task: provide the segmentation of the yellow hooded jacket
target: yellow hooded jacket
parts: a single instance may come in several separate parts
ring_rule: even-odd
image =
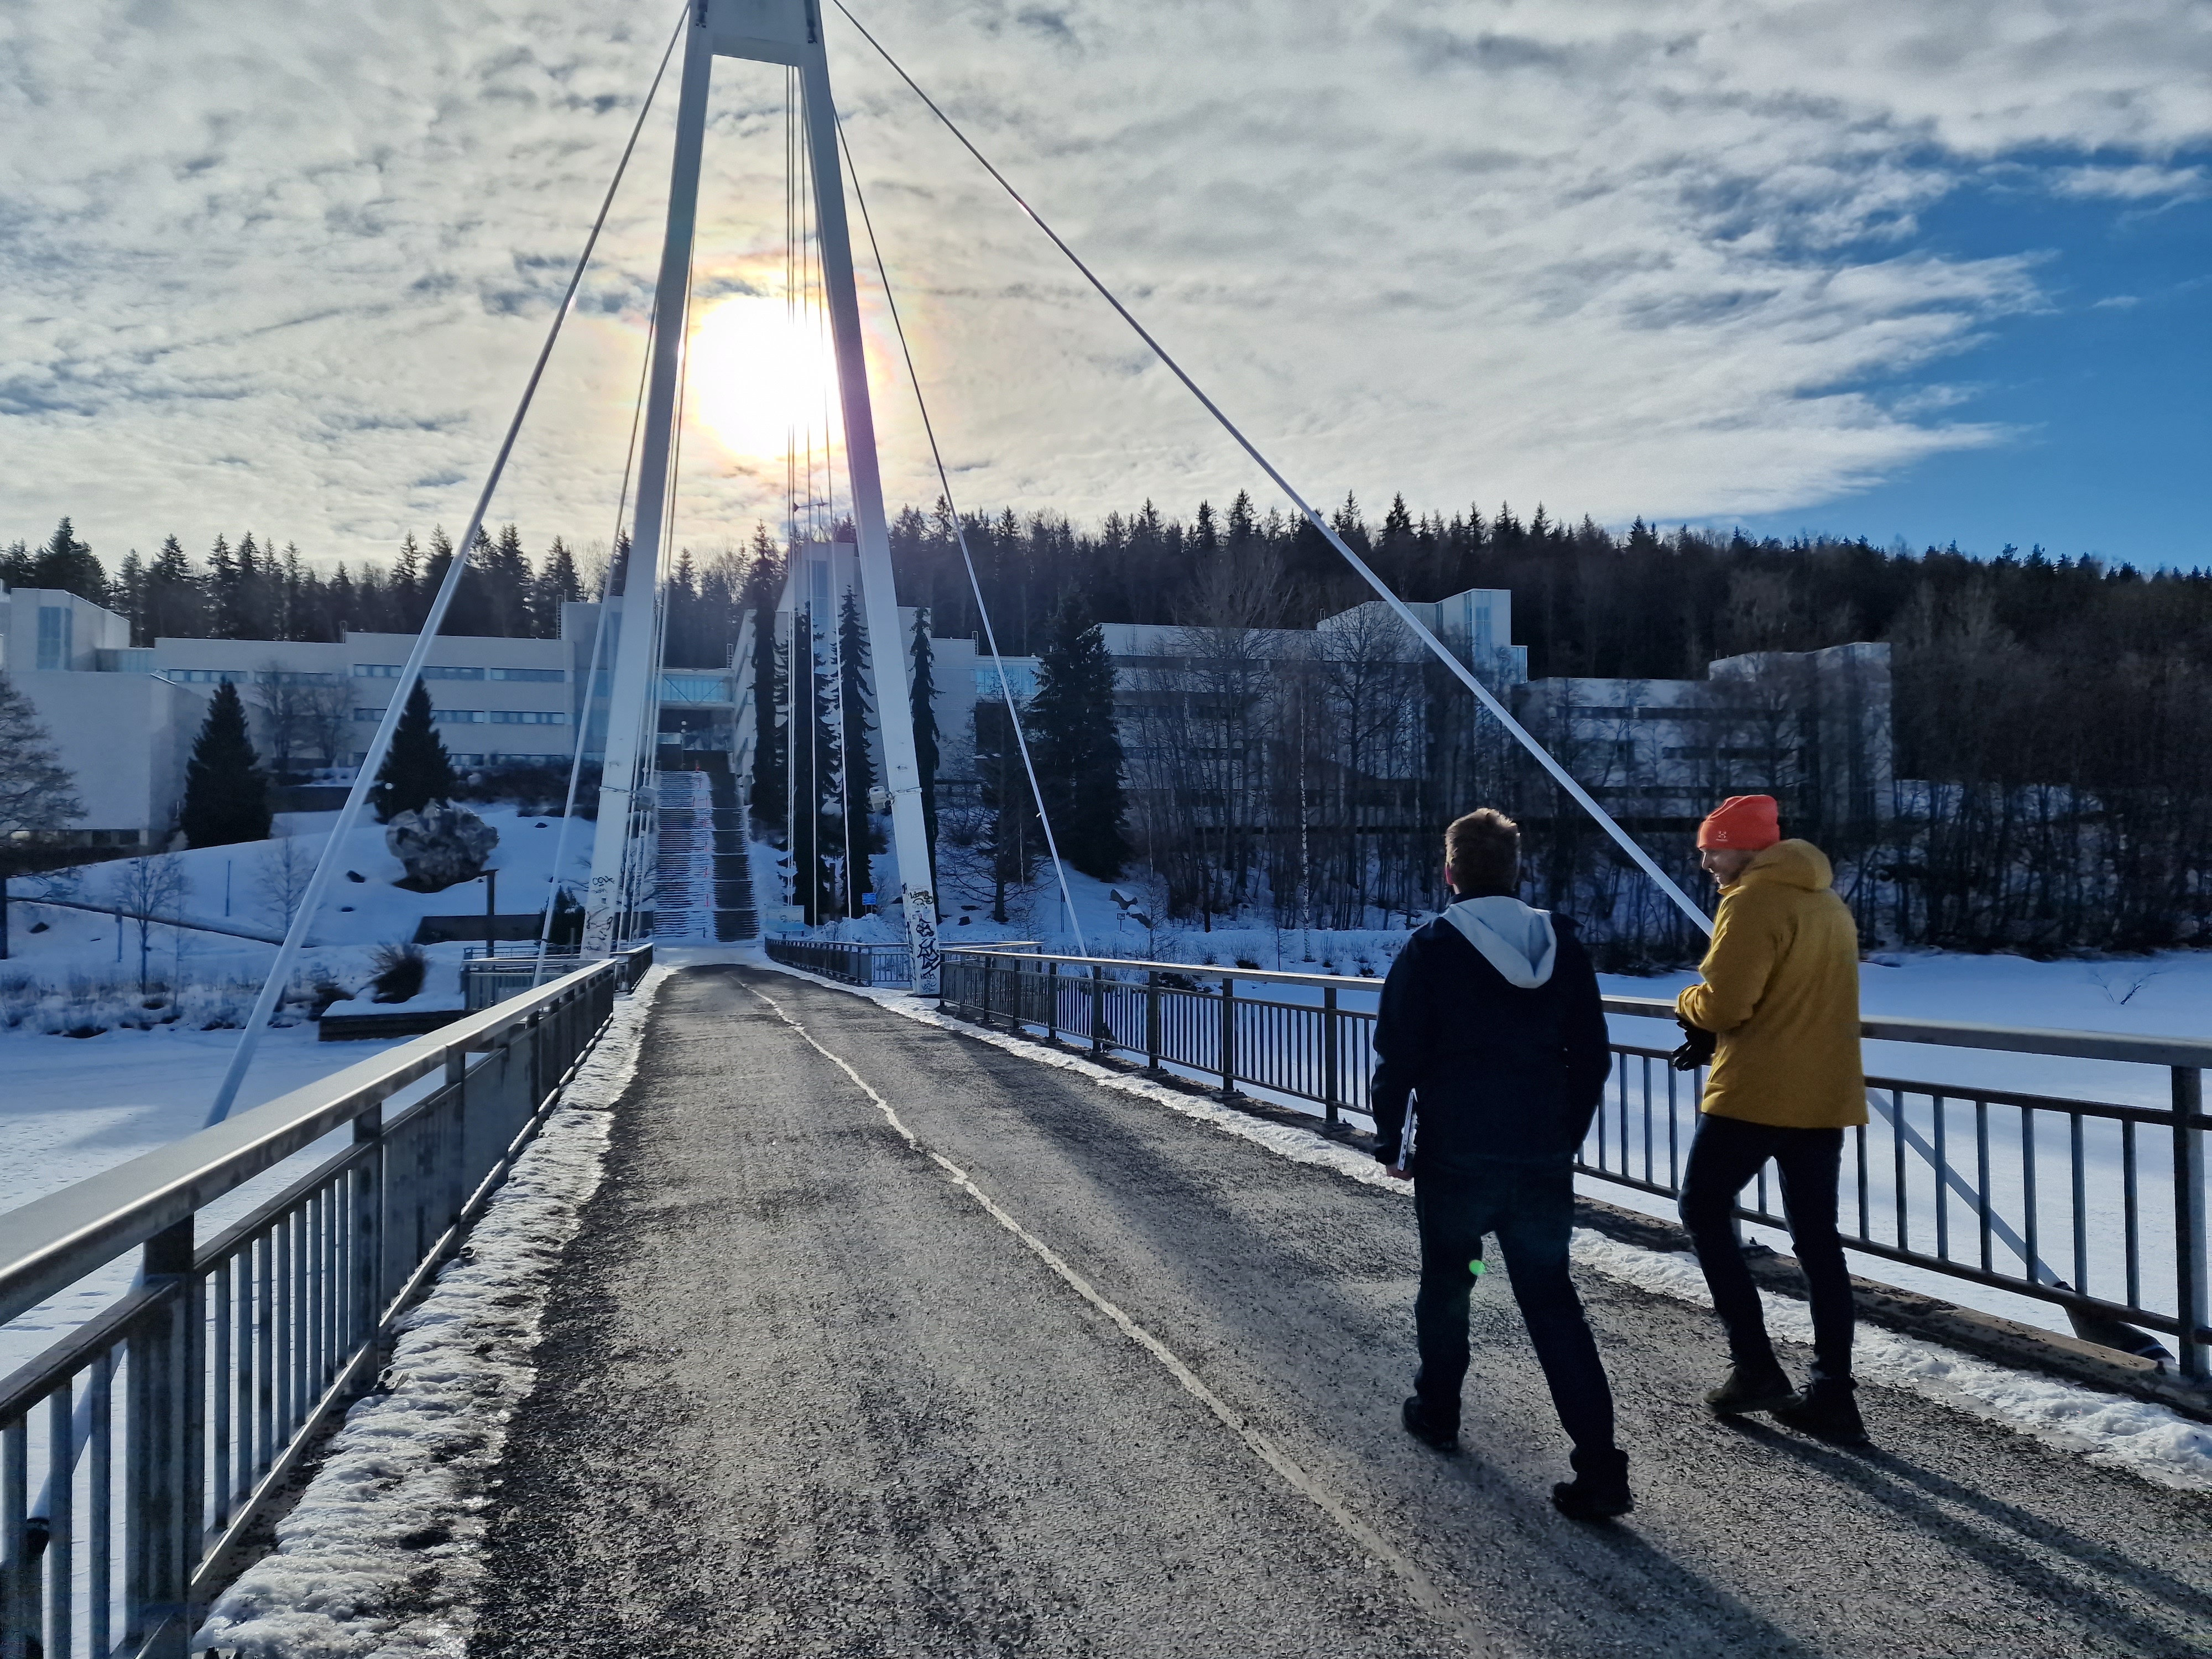
[[[1820,850],[1802,840],[1785,840],[1758,854],[1734,884],[1724,888],[1700,983],[1680,993],[1676,1009],[1688,1023],[1719,1036],[1700,1109],[1706,1113],[1777,1127],[1826,1128],[1868,1122],[1860,1044],[1857,936],[1850,909],[1832,890],[1832,866]]]

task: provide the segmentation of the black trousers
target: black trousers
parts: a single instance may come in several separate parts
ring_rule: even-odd
[[[1807,1277],[1814,1333],[1814,1380],[1850,1378],[1855,1316],[1848,1271],[1838,1229],[1838,1177],[1844,1132],[1839,1128],[1790,1128],[1709,1115],[1701,1117],[1687,1163],[1680,1204],[1680,1215],[1693,1242],[1717,1312],[1726,1329],[1732,1361],[1740,1365],[1764,1368],[1776,1364],[1755,1285],[1745,1263],[1731,1213],[1743,1188],[1771,1158],[1777,1164],[1784,1208],[1796,1256]]]
[[[1609,1383],[1568,1268],[1573,1213],[1572,1173],[1565,1158],[1538,1162],[1491,1160],[1471,1169],[1420,1170],[1415,1193],[1422,1261],[1415,1310],[1420,1366],[1414,1384],[1431,1422],[1455,1428],[1460,1419],[1462,1388],[1469,1363],[1469,1301],[1485,1235],[1494,1231],[1503,1249],[1512,1290],[1561,1421],[1579,1456],[1613,1451],[1614,1410]]]

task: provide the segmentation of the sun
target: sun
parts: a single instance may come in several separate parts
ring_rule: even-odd
[[[795,432],[802,447],[811,428],[816,446],[823,446],[824,423],[836,418],[834,354],[817,319],[789,309],[782,300],[763,295],[736,295],[717,302],[707,312],[693,334],[687,375],[698,418],[732,456],[751,459],[781,457]]]

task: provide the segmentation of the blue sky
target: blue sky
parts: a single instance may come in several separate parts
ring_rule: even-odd
[[[2055,196],[2024,167],[1962,186],[1920,216],[1916,245],[1961,259],[2033,252],[2043,306],[1988,323],[1977,343],[1920,375],[1896,378],[1882,390],[1908,398],[1930,381],[1956,389],[1949,415],[2010,429],[1989,447],[1931,455],[1878,485],[1802,509],[1751,516],[1747,528],[1784,536],[1819,529],[1921,546],[1955,542],[1968,553],[1994,554],[2007,544],[2148,565],[2212,566],[2212,185],[2191,198],[2141,203]],[[2203,167],[2206,157],[2180,156],[2176,167]]]
[[[2212,564],[2204,538],[2206,249],[2212,203],[2212,7],[2188,0],[854,0],[864,17],[1311,498],[1516,511],[1746,526]],[[321,559],[387,556],[404,535],[463,523],[676,11],[630,0],[382,0],[376,7],[302,7],[294,0],[0,0],[0,129],[22,137],[0,163],[0,538],[42,538],[65,512],[103,557],[254,532]],[[963,505],[1097,517],[1151,497],[1171,513],[1269,488],[834,15],[829,34],[839,100]],[[611,534],[661,222],[671,108],[656,107],[591,278],[493,509],[539,550],[556,533],[586,547]],[[784,179],[780,72],[720,65],[701,216],[696,307],[781,298]],[[773,389],[748,327],[718,326],[696,345],[676,533],[708,550],[782,517],[784,459],[735,434]],[[926,504],[936,489],[878,294],[863,279],[888,494]]]

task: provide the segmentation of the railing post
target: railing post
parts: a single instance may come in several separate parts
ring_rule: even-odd
[[[1324,1000],[1322,1008],[1325,1123],[1330,1130],[1339,1128],[1341,1096],[1337,988],[1333,984],[1324,988]]]
[[[1058,1032],[1058,959],[1053,958],[1048,962],[1046,973],[1047,1040],[1048,1043],[1056,1043]]]
[[[1104,981],[1103,964],[1093,963],[1091,968],[1091,1004],[1090,1015],[1091,1048],[1094,1058],[1103,1056],[1109,1048],[1104,1022]]]
[[[2206,1381],[2212,1350],[2197,1338],[2197,1330],[2212,1322],[2212,1293],[2208,1293],[2205,1133],[2191,1121],[2203,1112],[2202,1070],[2176,1066],[2172,1070],[2172,1096],[2175,1115],[2173,1158],[2175,1179],[2179,1363],[2184,1375],[2197,1382]]]
[[[147,1241],[143,1257],[145,1285],[149,1291],[166,1291],[136,1323],[128,1339],[129,1384],[126,1418],[125,1599],[128,1640],[152,1644],[137,1650],[163,1659],[183,1659],[192,1629],[187,1601],[190,1579],[198,1553],[198,1504],[201,1486],[197,1441],[204,1379],[197,1372],[198,1298],[192,1295],[193,1224],[189,1217]]]
[[[385,1279],[384,1206],[386,1179],[382,1104],[368,1109],[353,1121],[355,1143],[376,1143],[374,1152],[355,1166],[352,1231],[354,1237],[353,1277],[354,1316],[352,1336],[356,1344],[370,1341],[384,1308]]]
[[[994,965],[991,957],[987,955],[982,959],[982,973],[981,1024],[988,1029],[991,1026],[994,1010]]]
[[[1236,1041],[1234,977],[1224,975],[1221,983],[1221,1010],[1218,1048],[1221,1092],[1224,1097],[1235,1095]]]
[[[1148,1069],[1158,1073],[1161,1068],[1163,1042],[1161,987],[1157,969],[1148,969],[1146,978],[1146,1037]]]

